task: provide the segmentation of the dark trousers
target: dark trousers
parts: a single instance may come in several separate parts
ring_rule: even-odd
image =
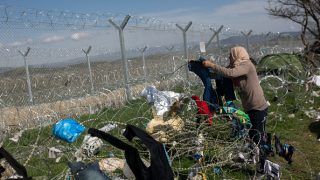
[[[264,170],[264,163],[267,158],[266,159],[266,154],[263,145],[263,138],[265,131],[265,125],[268,113],[268,108],[265,108],[267,109],[261,111],[255,110],[251,110],[245,113],[249,115],[250,120],[252,124],[251,130],[249,131],[249,135],[253,142],[257,144],[260,150],[260,169]]]

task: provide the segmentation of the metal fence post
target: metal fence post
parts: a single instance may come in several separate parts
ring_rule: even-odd
[[[280,38],[282,34],[279,32],[277,32],[277,43],[279,47],[280,45]]]
[[[89,56],[88,55],[91,49],[91,47],[90,45],[87,51],[86,51],[82,49],[83,51],[86,55],[87,63],[88,63],[89,75],[91,86],[91,92],[93,96],[94,94],[94,88],[92,79],[92,75],[91,70]]]
[[[266,34],[262,33],[263,36],[264,34],[265,39],[266,47],[268,47],[268,36],[272,33],[270,32]]]
[[[23,56],[25,64],[26,75],[28,88],[29,97],[29,101],[33,106],[33,99],[31,87],[30,75],[29,73],[28,64],[26,58],[30,50],[30,47],[28,47],[26,52],[24,55],[19,49],[19,53]]]
[[[147,46],[146,46],[142,49],[138,48],[142,53],[143,68],[144,75],[145,81],[146,82],[147,82],[146,71],[145,60],[144,53],[147,48]]]
[[[169,52],[170,53],[171,61],[172,68],[171,69],[173,73],[175,70],[175,62],[174,62],[172,50],[173,50],[174,46],[173,46],[169,48],[167,47],[165,47]]]
[[[206,47],[207,48],[216,34],[217,37],[217,42],[219,55],[219,59],[220,65],[222,65],[221,58],[221,49],[220,45],[219,34],[223,27],[224,27],[222,24],[219,29],[216,31],[212,28],[209,29],[211,30],[216,33],[211,37],[211,38],[207,44]]]
[[[121,50],[122,57],[123,63],[124,72],[125,82],[126,90],[127,100],[128,100],[132,99],[131,92],[130,84],[129,82],[128,71],[126,55],[125,50],[124,38],[123,31],[124,28],[128,22],[131,16],[129,15],[127,15],[124,20],[120,26],[120,27],[111,19],[108,20],[115,28],[119,30],[119,35]]]
[[[190,21],[187,26],[183,29],[177,24],[175,25],[183,32],[184,48],[186,62],[188,61],[188,57],[187,46],[187,37],[186,33],[189,28],[192,24],[192,21]],[[186,74],[187,82],[189,82],[189,70],[187,65],[186,67]]]
[[[241,30],[241,33],[245,36],[246,36],[247,50],[249,55],[250,55],[249,42],[249,37],[252,31],[251,29],[248,34],[244,34]]]

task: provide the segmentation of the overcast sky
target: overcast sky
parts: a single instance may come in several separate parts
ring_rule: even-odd
[[[300,26],[292,22],[279,19],[270,19],[267,14],[264,8],[268,6],[267,0],[191,0],[160,0],[156,1],[150,0],[126,0],[115,0],[111,1],[103,0],[25,0],[1,0],[0,3],[10,5],[46,10],[71,11],[77,13],[82,13],[86,14],[95,13],[107,13],[116,14],[120,13],[144,17],[149,17],[167,21],[175,22],[180,21],[187,22],[191,21],[197,24],[210,24],[223,25],[230,28],[253,29],[254,31],[267,32],[271,31],[273,32],[300,31]]]
[[[269,6],[266,0],[200,0],[196,1],[184,0],[166,0],[150,1],[137,0],[133,1],[113,0],[34,0],[0,0],[1,13],[6,13],[14,19],[24,18],[22,13],[26,10],[26,18],[34,19],[34,15],[38,13],[45,17],[44,19],[48,21],[50,11],[58,12],[55,17],[59,17],[61,11],[66,12],[73,12],[77,14],[76,19],[81,21],[81,14],[85,14],[85,17],[94,17],[93,13],[108,15],[106,14],[109,13],[113,15],[120,14],[142,17],[154,18],[160,20],[172,22],[193,22],[192,26],[196,28],[195,24],[212,25],[215,27],[222,25],[227,28],[235,29],[252,30],[256,33],[299,31],[300,27],[294,23],[278,19],[272,19],[268,17],[265,8]],[[114,28],[109,29],[91,27],[83,28],[69,26],[59,29],[59,24],[55,24],[52,28],[41,28],[39,25],[33,28],[32,24],[16,23],[2,23],[0,29],[0,67],[9,66],[23,66],[22,56],[19,51],[25,52],[29,46],[31,50],[27,57],[30,64],[42,64],[54,62],[60,62],[81,57],[84,59],[85,55],[82,49],[87,49],[92,46],[90,54],[92,56],[120,51],[118,31]],[[182,45],[183,40],[181,31],[170,32],[162,31],[145,31],[141,30],[133,31],[127,30],[124,35],[125,37],[125,45],[127,50],[140,48],[146,46],[159,48],[159,52],[165,50],[162,46],[171,46],[176,43],[175,48],[179,48],[178,44]],[[188,41],[189,45],[194,46],[199,44],[199,42],[207,42],[213,34],[207,34],[188,32]],[[6,6],[20,6],[13,8],[9,8]],[[37,11],[28,11],[28,9],[37,9]],[[5,21],[5,14],[0,19]],[[244,43],[246,37],[243,37],[243,41],[238,43]],[[68,23],[66,20],[62,23]]]

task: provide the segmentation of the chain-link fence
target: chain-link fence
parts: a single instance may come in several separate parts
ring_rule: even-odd
[[[237,45],[249,48],[250,55],[255,59],[259,59],[263,56],[275,52],[292,52],[297,47],[302,48],[301,42],[297,36],[283,35],[275,33],[264,34],[259,32],[237,29],[232,29],[221,26],[200,25],[191,22],[187,23],[179,22],[175,23],[159,21],[154,19],[130,16],[105,14],[80,14],[69,12],[47,11],[2,5],[0,14],[2,35],[1,40],[1,106],[22,106],[27,104],[50,103],[77,97],[82,97],[104,91],[103,89],[113,90],[122,87],[129,91],[131,86],[144,82],[151,82],[165,75],[172,75],[184,78],[188,73],[185,67],[179,68],[185,64],[187,58],[197,58],[200,54],[199,42],[206,42],[206,53],[200,53],[204,57],[223,65],[228,64],[227,55],[230,48]],[[127,96],[131,97],[131,93],[127,91]]]
[[[268,54],[300,52],[303,48],[299,35],[293,35],[268,32],[257,32],[246,29],[233,29],[218,25],[205,25],[194,22],[167,22],[150,18],[130,16],[122,14],[81,14],[64,11],[52,11],[24,8],[15,6],[1,5],[0,10],[0,100],[2,125],[1,130],[1,145],[5,144],[9,148],[16,148],[13,152],[20,155],[25,150],[30,156],[24,156],[20,159],[24,164],[47,173],[46,177],[55,178],[65,177],[67,171],[61,169],[61,174],[55,174],[49,169],[54,167],[50,165],[45,169],[40,165],[27,163],[32,159],[45,151],[45,147],[54,142],[54,138],[50,135],[47,140],[41,139],[44,128],[62,119],[73,118],[81,119],[82,115],[88,115],[94,123],[98,118],[95,113],[102,115],[105,107],[111,108],[122,107],[128,99],[139,97],[143,88],[149,85],[153,85],[160,90],[170,90],[176,87],[186,87],[202,83],[199,79],[187,69],[187,59],[203,57],[217,64],[224,66],[228,65],[230,49],[235,46],[242,46],[246,48],[252,58],[259,62],[261,58]],[[28,136],[36,136],[30,139],[32,146],[26,145],[26,149],[21,149],[22,145],[15,146],[7,142],[12,133],[30,129],[37,132],[28,132]],[[74,152],[78,147],[63,146],[69,159],[74,156]],[[122,123],[121,117],[106,119],[110,122]],[[200,42],[205,42],[205,52],[200,52]],[[220,131],[218,126],[210,129]],[[137,113],[142,113],[141,108]],[[82,122],[88,126],[88,122]]]

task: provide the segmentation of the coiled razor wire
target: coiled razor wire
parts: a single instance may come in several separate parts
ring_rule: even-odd
[[[163,144],[169,147],[168,152],[170,159],[172,163],[179,161],[185,157],[192,158],[196,147],[195,143],[199,134],[205,134],[204,146],[206,145],[211,148],[211,152],[217,151],[215,155],[205,154],[210,159],[203,161],[204,165],[200,166],[202,170],[207,170],[215,167],[219,167],[221,171],[226,173],[231,170],[223,169],[225,165],[230,164],[230,160],[236,157],[236,154],[229,158],[226,152],[232,152],[232,148],[236,145],[245,143],[239,139],[231,139],[228,137],[230,132],[230,118],[227,118],[223,115],[215,115],[213,119],[213,124],[210,128],[204,121],[198,129],[194,127],[196,118],[195,107],[191,107],[194,113],[188,114],[181,114],[180,116],[186,123],[181,133],[174,135],[171,139],[177,142],[174,145],[170,142]],[[23,141],[19,142],[12,152],[27,167],[39,170],[47,173],[46,177],[57,178],[61,178],[68,174],[69,170],[66,166],[62,172],[54,172],[46,170],[40,165],[35,166],[34,160],[39,154],[39,152],[45,152],[45,149],[52,143],[58,148],[64,151],[64,156],[69,161],[74,161],[75,157],[74,152],[78,150],[81,146],[78,142],[68,145],[62,142],[57,142],[53,135],[49,135],[45,140],[41,140],[44,134],[50,134],[50,132],[45,132],[44,127],[39,120],[45,116],[40,115],[41,105],[39,105],[35,108],[29,107],[34,118],[39,122],[38,127],[32,127],[38,130],[34,143],[29,145],[22,145]],[[122,127],[129,123],[144,129],[144,124],[152,119],[152,111],[150,105],[145,102],[133,103],[126,105],[123,103],[118,104],[121,108],[111,117],[108,117],[108,113],[111,109],[104,112],[99,110],[89,116],[88,120],[80,121],[80,124],[88,128],[89,127],[97,128],[107,124],[116,124]],[[87,104],[93,109],[92,99],[83,99],[80,103],[75,100],[62,106],[69,112],[66,117],[81,118],[81,105]],[[190,170],[193,167],[183,167],[183,163],[178,166],[172,168],[176,175],[186,175],[186,171]],[[108,158],[108,154],[86,157],[83,161],[95,161]],[[136,146],[141,147],[140,152],[147,158],[149,153],[143,145],[137,139],[134,143]],[[122,116],[125,112],[130,110],[135,111],[135,115],[127,119],[123,122]],[[124,158],[124,153],[112,147],[109,151],[112,151],[115,156],[120,158]],[[5,137],[1,144],[10,150],[13,143]],[[246,162],[233,163],[231,167],[240,167],[251,166]],[[113,97],[109,97],[104,103],[96,96],[96,103],[101,104],[110,104]],[[53,169],[56,164],[44,159],[48,168]],[[305,160],[309,168],[311,178],[312,176],[311,166],[308,161],[300,151],[298,151]],[[121,135],[122,130],[118,129],[115,135],[122,140],[126,141]],[[117,91],[111,91],[114,96],[122,96],[126,95]],[[202,88],[195,90],[191,89],[191,93],[202,93]],[[26,155],[21,154],[23,148],[30,149]],[[102,150],[110,146],[108,143],[104,142]],[[14,133],[6,130],[7,137]],[[100,118],[104,119],[101,123],[95,124]],[[134,110],[134,106],[139,106],[138,111]],[[217,133],[216,138],[210,135]],[[50,109],[52,113],[56,110]],[[125,99],[118,99],[125,102]],[[58,121],[58,118],[51,123]],[[84,133],[79,139],[85,135]],[[47,159],[43,153],[44,158]],[[31,128],[27,130],[33,130]]]
[[[117,124],[119,127],[110,132],[120,140],[127,141],[121,134],[126,124],[131,124],[144,129],[146,124],[153,118],[151,105],[140,99],[140,94],[144,87],[153,85],[160,90],[170,90],[182,93],[184,88],[190,88],[191,94],[202,94],[203,88],[199,78],[191,74],[190,82],[185,82],[185,69],[187,64],[179,48],[174,54],[176,70],[172,71],[168,55],[163,56],[164,61],[153,60],[147,68],[149,76],[144,78],[140,60],[136,59],[129,62],[131,68],[129,73],[132,84],[132,93],[135,101],[127,101],[125,90],[120,82],[124,81],[121,64],[117,62],[107,69],[97,69],[93,70],[95,85],[97,87],[95,96],[90,94],[89,78],[84,72],[76,68],[70,73],[70,66],[50,76],[43,74],[32,75],[31,78],[35,92],[36,101],[35,105],[26,104],[28,99],[26,77],[4,77],[0,78],[1,94],[1,118],[0,145],[8,150],[20,162],[27,167],[29,175],[38,174],[34,179],[66,179],[72,176],[66,162],[76,160],[75,152],[83,148],[82,140],[86,134],[84,132],[72,145],[55,139],[51,131],[54,124],[60,120],[70,118],[74,119],[87,128],[99,128],[109,124]],[[192,166],[182,164],[183,158],[192,159],[197,147],[196,143],[200,134],[205,135],[202,143],[205,159],[202,163],[200,169],[215,177],[218,177],[211,169],[219,167],[224,177],[233,178],[229,173],[233,171],[240,171],[244,168],[253,166],[247,162],[231,162],[237,155],[228,156],[234,146],[244,144],[243,139],[230,139],[230,117],[222,115],[214,115],[213,125],[209,127],[204,121],[196,129],[196,107],[190,104],[188,111],[184,111],[179,115],[185,122],[183,129],[168,139],[164,145],[168,147],[167,151],[171,163],[177,165],[172,168],[176,176],[187,175]],[[63,11],[49,11],[6,5],[0,5],[0,22],[6,24],[23,24],[24,28],[45,28],[66,29],[70,27],[81,28],[93,27],[99,29],[113,28],[108,20],[112,19],[116,22],[122,22],[125,14],[118,14],[114,15],[106,13],[81,14]],[[279,76],[270,71],[260,76],[260,81],[265,91],[269,90],[280,96],[281,101],[285,100],[288,94],[287,82],[301,86],[314,69],[308,68],[306,74],[292,73],[290,66],[281,67],[284,76]],[[185,25],[185,22],[167,22],[149,18],[132,16],[128,24],[129,30],[135,29],[169,31],[179,31],[175,24]],[[109,157],[111,150],[115,157],[124,159],[124,152],[112,147],[104,141],[99,153],[95,155],[82,153],[84,162],[98,161]],[[263,43],[255,46],[251,45],[251,56],[258,60],[268,54],[275,54],[292,51],[291,49],[277,46],[263,48]],[[222,49],[221,57],[217,58],[214,52],[203,54],[191,47],[195,59],[200,54],[216,63],[221,59],[224,67],[228,64],[229,46],[225,45]],[[41,49],[34,53],[46,59],[49,55],[64,51],[70,56],[77,56],[81,48],[73,48],[69,49]],[[47,157],[47,147],[55,147],[63,151],[63,157],[58,164]],[[211,28],[216,29],[220,27],[216,25],[201,25],[197,24],[192,26],[189,31],[196,33],[212,33]],[[225,36],[236,36],[249,30],[223,28],[221,34]],[[139,140],[135,140],[132,144],[139,148],[139,152],[147,159],[150,155],[148,150]],[[288,105],[283,110],[278,107],[276,120],[294,109]],[[116,50],[103,47],[96,47],[96,51],[101,54],[114,53]],[[8,139],[20,131],[24,131],[20,140],[16,144]],[[297,103],[301,103],[310,93],[302,91],[297,93],[298,97]],[[12,48],[3,51],[8,57],[13,58],[18,52]],[[311,179],[313,173],[312,167],[301,151],[297,150],[308,166]],[[283,171],[293,177],[284,167]],[[62,166],[61,170],[56,170],[57,166]],[[259,36],[258,31],[251,34]],[[49,82],[56,86],[48,86]],[[228,165],[235,169],[230,169]],[[129,112],[130,116],[125,115]],[[284,93],[280,93],[283,89]]]

